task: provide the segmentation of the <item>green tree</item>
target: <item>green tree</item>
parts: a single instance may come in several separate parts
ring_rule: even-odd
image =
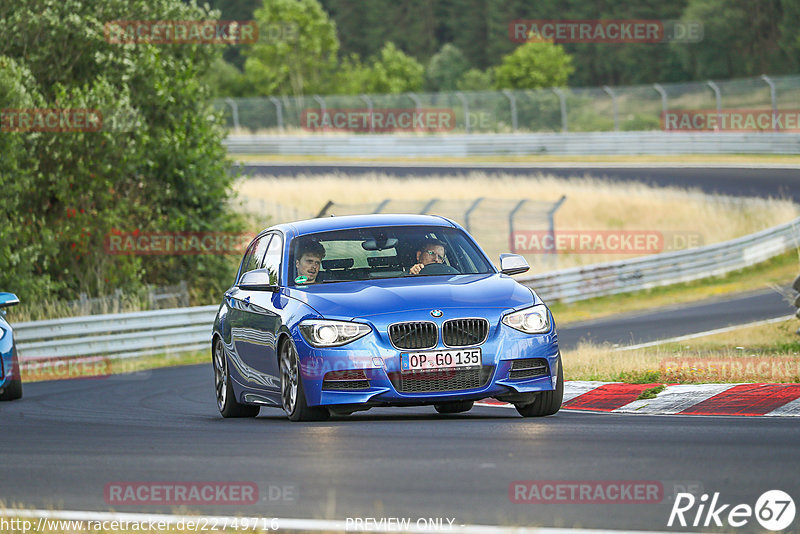
[[[529,89],[542,88],[566,85],[568,77],[574,70],[571,57],[564,51],[563,47],[544,40],[534,40],[523,44],[510,54],[504,57],[501,64],[495,70],[495,85],[497,89]]]
[[[412,57],[399,50],[393,43],[389,42],[382,48],[378,57],[373,59],[369,77],[365,83],[364,92],[371,93],[400,93],[421,90],[424,77],[424,67]]]
[[[478,69],[471,69],[465,73],[457,83],[457,89],[463,91],[490,91],[494,89],[493,74],[493,69],[487,69],[485,72]]]
[[[329,92],[335,73],[339,43],[336,33],[336,27],[316,0],[264,0],[263,6],[255,11],[255,18],[264,35],[267,29],[282,28],[290,31],[273,32],[269,38],[262,38],[245,51],[245,75],[259,95],[291,94],[295,96]]]
[[[221,256],[142,257],[111,255],[105,252],[104,239],[115,230],[126,232],[214,231],[239,230],[242,225],[228,207],[232,179],[221,142],[224,135],[211,105],[209,88],[199,79],[220,52],[217,45],[112,44],[105,39],[104,24],[116,20],[206,20],[217,15],[175,0],[20,0],[0,6],[0,108],[38,108],[95,109],[103,115],[103,127],[98,131],[52,132],[11,131],[0,134],[0,187],[11,193],[0,199],[0,235],[7,253],[0,255],[0,287],[17,289],[25,299],[50,297],[74,298],[76,293],[107,294],[111,288],[138,290],[143,283],[166,284],[186,280],[204,295],[217,294],[229,281],[233,262]]]
[[[469,69],[469,64],[466,58],[460,50],[452,44],[448,43],[443,46],[439,52],[432,57],[426,69],[426,89],[430,91],[451,91],[457,89],[457,83]]]
[[[797,2],[786,0],[760,0],[756,2],[744,0],[690,0],[682,18],[687,21],[701,21],[704,26],[704,37],[701,43],[673,46],[694,79],[722,79],[771,73],[775,74],[793,72],[785,67],[793,64],[781,47],[781,24],[784,8]],[[792,24],[789,30],[789,35],[797,35],[797,27]]]

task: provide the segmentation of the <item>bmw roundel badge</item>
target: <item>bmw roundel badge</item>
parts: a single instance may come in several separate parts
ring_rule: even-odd
[[[430,311],[430,315],[435,318],[437,318],[442,317],[443,313],[441,310],[436,309]]]

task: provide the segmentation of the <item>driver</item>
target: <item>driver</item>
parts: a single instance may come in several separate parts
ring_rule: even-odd
[[[321,262],[325,255],[325,248],[317,241],[309,239],[302,239],[298,246],[296,256],[296,263],[297,275],[295,282],[299,284],[304,284],[315,283],[320,269]]]
[[[444,245],[441,241],[434,239],[428,239],[422,242],[416,253],[416,263],[409,270],[410,274],[417,275],[427,265],[433,263],[443,263],[445,259],[445,250]]]

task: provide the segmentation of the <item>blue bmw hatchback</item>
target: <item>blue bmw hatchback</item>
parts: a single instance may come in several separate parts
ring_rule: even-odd
[[[470,411],[475,400],[493,398],[514,404],[521,416],[550,416],[559,410],[563,395],[563,373],[554,322],[550,311],[534,291],[508,276],[528,271],[528,264],[520,255],[502,254],[499,272],[483,251],[461,226],[443,217],[418,215],[367,215],[323,218],[278,225],[261,232],[248,247],[232,287],[227,290],[214,322],[212,352],[217,404],[223,417],[254,417],[262,405],[282,408],[291,420],[319,420],[380,406],[433,406],[440,414]]]
[[[12,400],[17,399],[22,397],[22,386],[18,360],[13,335],[13,331],[6,319],[4,308],[19,304],[19,299],[12,293],[8,293],[0,292],[0,313],[0,401]]]

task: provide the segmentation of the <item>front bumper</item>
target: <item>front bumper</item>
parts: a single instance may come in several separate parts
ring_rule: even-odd
[[[486,341],[480,345],[482,360],[480,368],[469,375],[456,371],[441,371],[425,374],[403,375],[400,370],[400,355],[402,351],[392,346],[384,329],[373,327],[372,333],[347,345],[323,349],[310,346],[299,332],[292,333],[300,360],[303,383],[308,406],[352,405],[383,406],[422,405],[461,400],[476,400],[489,397],[512,398],[516,396],[555,389],[559,355],[557,336],[554,328],[548,334],[534,335],[524,334],[497,321],[492,325]],[[547,367],[543,375],[527,378],[511,377],[512,364],[517,360],[543,359]],[[330,372],[340,372],[338,376],[352,379],[345,389],[331,389]],[[441,343],[431,350],[459,350],[445,348]],[[406,381],[402,386],[400,381],[410,376],[414,382]],[[427,391],[408,391],[409,387]],[[432,381],[429,386],[424,380]]]

